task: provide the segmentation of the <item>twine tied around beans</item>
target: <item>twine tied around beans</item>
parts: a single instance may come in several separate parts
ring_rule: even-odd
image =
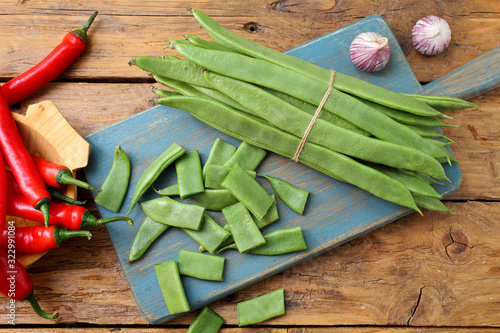
[[[331,92],[333,88],[333,84],[335,75],[335,71],[331,69],[330,73],[331,73],[329,85],[327,90],[324,95],[309,124],[304,133],[293,158],[294,161],[297,162],[299,161],[299,157],[304,147],[307,140],[309,134],[317,120],[323,107]]]

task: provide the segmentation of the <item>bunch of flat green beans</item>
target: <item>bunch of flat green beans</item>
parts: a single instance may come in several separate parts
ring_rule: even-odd
[[[170,89],[153,89],[160,96],[156,103],[185,110],[212,127],[252,145],[290,158],[294,157],[308,127],[313,126],[297,160],[338,180],[353,184],[383,199],[420,212],[420,208],[451,213],[441,201],[442,197],[432,185],[448,181],[442,163],[457,163],[447,146],[454,142],[442,134],[436,127],[450,126],[439,118],[450,118],[440,111],[458,110],[478,106],[457,98],[414,95],[396,93],[352,77],[336,72],[331,84],[331,71],[248,40],[224,28],[201,11],[192,10],[194,16],[214,41],[204,40],[196,36],[186,34],[186,39],[172,41],[172,45],[184,59],[172,56],[162,58],[136,57],[131,63],[152,74],[157,81]],[[318,118],[310,124],[330,85],[333,89],[322,106]]]

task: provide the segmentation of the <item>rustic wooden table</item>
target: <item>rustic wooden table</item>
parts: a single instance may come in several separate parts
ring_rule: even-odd
[[[500,88],[470,99],[482,109],[456,113],[450,122],[460,126],[446,128],[444,133],[456,142],[451,148],[461,164],[463,179],[461,188],[444,200],[455,215],[427,212],[422,216],[414,213],[216,302],[210,306],[227,320],[222,332],[416,332],[500,332],[500,176]],[[81,1],[4,0],[1,7],[0,32],[0,81],[5,82],[36,64],[58,43],[66,32],[80,26],[95,9],[100,12],[90,31],[90,44],[84,55],[63,75],[30,98],[14,106],[13,111],[23,113],[30,104],[50,99],[82,137],[150,107],[152,79],[136,68],[127,66],[130,59],[140,55],[158,56],[170,52],[162,50],[169,40],[182,37],[185,32],[198,32],[201,37],[207,37],[185,8],[192,7],[201,9],[235,32],[277,50],[283,51],[372,14],[382,15],[390,25],[419,81],[425,84],[500,45],[500,3],[496,0],[469,0],[443,1],[421,0],[375,1],[357,0],[275,1],[133,1],[121,0],[106,2],[95,0]],[[29,268],[40,304],[47,311],[57,310],[61,317],[55,321],[44,320],[35,315],[27,303],[20,304],[16,313],[16,327],[21,332],[63,332],[70,329],[76,332],[184,332],[198,311],[162,325],[148,325],[140,315],[104,228],[95,228],[91,242],[80,240],[69,241],[61,248],[51,251]],[[281,287],[286,288],[286,314],[253,328],[237,328],[236,303]],[[435,57],[424,57],[416,52],[411,43],[411,28],[418,19],[427,15],[441,16],[449,22],[453,35],[451,44],[445,52]],[[0,332],[12,332],[12,326],[7,323],[6,306],[1,306]],[[92,198],[88,192],[80,191],[79,198]],[[97,214],[94,204],[89,203],[87,207]]]

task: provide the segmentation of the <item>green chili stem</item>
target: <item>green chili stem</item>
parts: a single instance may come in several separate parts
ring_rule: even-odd
[[[70,204],[83,206],[84,204],[85,206],[86,201],[79,201],[69,197],[65,195],[60,192],[55,188],[48,186],[47,185],[47,190],[48,190],[50,194],[52,199],[57,199],[65,202]]]
[[[95,11],[90,17],[84,25],[79,29],[77,29],[71,32],[74,34],[84,41],[84,43],[88,44],[88,39],[87,32],[89,28],[93,22],[98,13],[98,11]]]
[[[42,310],[34,296],[33,292],[32,292],[24,299],[26,300],[30,303],[34,311],[40,316],[46,319],[55,319],[59,317],[59,316],[58,312],[54,312],[52,315],[47,313]]]
[[[72,185],[89,190],[96,191],[98,190],[94,188],[89,184],[83,181],[74,178],[70,170],[66,169],[62,169],[56,176],[56,182],[62,186],[67,186]]]
[[[85,230],[68,230],[57,227],[54,230],[54,237],[56,244],[60,246],[63,243],[67,240],[71,238],[78,237],[86,237],[91,240],[92,235],[89,231]]]

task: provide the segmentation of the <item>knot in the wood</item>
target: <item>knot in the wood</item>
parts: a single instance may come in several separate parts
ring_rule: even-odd
[[[456,263],[465,263],[471,260],[472,254],[472,250],[473,246],[470,246],[466,235],[459,230],[451,228],[449,233],[445,234],[443,238],[443,244],[445,247],[445,252],[449,259]]]
[[[256,33],[262,30],[261,26],[256,22],[249,22],[245,24],[244,25],[243,29],[251,33]]]

